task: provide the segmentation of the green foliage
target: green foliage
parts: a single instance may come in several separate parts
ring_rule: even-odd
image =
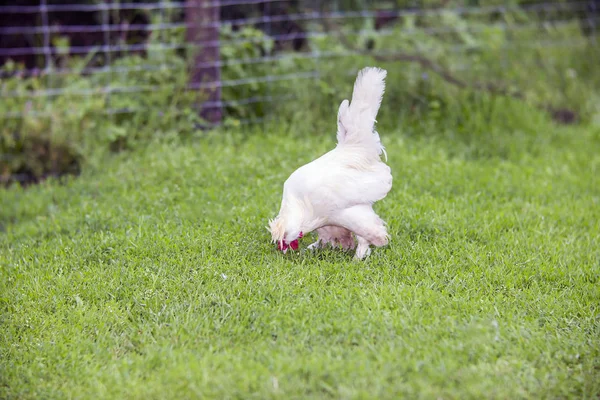
[[[39,166],[38,151],[24,152],[36,143],[52,152],[69,153],[68,159],[78,159],[106,149],[119,150],[146,142],[160,132],[189,130],[200,121],[196,107],[202,100],[197,92],[184,90],[187,84],[186,61],[173,50],[164,50],[164,38],[158,43],[154,34],[145,57],[135,55],[119,58],[112,63],[110,70],[101,70],[92,74],[86,73],[86,67],[95,56],[93,52],[85,58],[73,58],[66,60],[59,70],[55,67],[45,75],[23,78],[16,65],[9,63],[4,66],[4,73],[14,77],[3,80],[0,87],[1,110],[23,118],[5,118],[0,129],[0,152],[3,156],[0,172],[5,179],[15,172],[24,172],[37,179],[51,172],[67,172],[47,164]]]
[[[258,61],[261,57],[269,57],[272,52],[274,43],[272,39],[260,30],[249,26],[244,26],[235,32],[230,25],[223,25],[221,29],[221,39],[220,54],[223,65],[221,72],[222,81],[237,81],[250,78],[250,82],[246,84],[226,86],[222,89],[222,95],[224,99],[240,99],[263,98],[269,95],[270,88],[266,82],[260,82],[260,78],[265,78],[267,74],[276,74],[278,70],[270,71],[265,66],[264,62]],[[227,123],[234,124],[240,120],[264,117],[267,113],[269,106],[265,101],[252,104],[232,104],[225,108]]]
[[[488,16],[461,15],[454,11],[447,10],[440,13],[415,16],[408,15],[379,31],[375,30],[372,23],[365,21],[361,29],[342,26],[334,26],[346,43],[342,46],[336,33],[313,39],[312,43],[318,51],[332,53],[331,62],[320,63],[322,75],[327,77],[327,87],[343,87],[340,82],[356,72],[358,66],[367,64],[383,66],[389,70],[388,95],[394,99],[388,105],[403,113],[415,113],[419,116],[446,118],[453,113],[449,109],[458,106],[455,99],[464,94],[478,101],[493,94],[500,98],[505,93],[519,97],[526,103],[542,108],[565,108],[573,111],[584,119],[596,118],[600,106],[596,88],[600,86],[600,74],[591,71],[591,66],[600,64],[600,54],[594,41],[583,37],[577,20],[565,19],[553,23],[545,22],[532,15],[517,11],[503,13],[498,21],[490,21]],[[337,103],[340,94],[335,91],[323,93]],[[360,57],[345,57],[349,48],[361,53]]]

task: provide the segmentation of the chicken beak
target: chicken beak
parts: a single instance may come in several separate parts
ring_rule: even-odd
[[[284,255],[286,252],[288,247],[286,243],[282,240],[281,240],[277,242],[277,246],[278,250],[282,251]]]

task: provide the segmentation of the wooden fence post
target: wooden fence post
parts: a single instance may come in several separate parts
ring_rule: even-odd
[[[222,111],[220,104],[221,98],[221,86],[220,67],[218,63],[220,59],[220,48],[218,44],[219,38],[220,0],[186,0],[186,13],[185,17],[187,29],[186,38],[191,47],[196,52],[192,54],[194,58],[190,73],[190,86],[201,91],[206,94],[205,101],[209,103],[203,106],[200,115],[211,124],[221,123]]]

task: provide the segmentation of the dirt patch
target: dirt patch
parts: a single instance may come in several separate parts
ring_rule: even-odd
[[[42,138],[28,138],[19,142],[13,140],[9,146],[6,140],[0,141],[0,186],[6,187],[14,183],[18,183],[24,186],[38,183],[50,177],[61,177],[67,175],[78,175],[81,170],[81,156],[67,144],[57,144]]]

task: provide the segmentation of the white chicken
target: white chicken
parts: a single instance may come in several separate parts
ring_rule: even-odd
[[[329,244],[349,249],[356,247],[355,259],[363,259],[371,253],[370,244],[379,247],[388,244],[388,235],[385,223],[373,210],[372,205],[386,196],[392,187],[391,168],[380,159],[382,154],[387,156],[374,127],[384,91],[387,71],[371,67],[360,70],[355,81],[351,103],[344,99],[339,108],[337,122],[337,144],[336,148],[293,172],[284,184],[282,201],[278,216],[268,222],[272,239],[284,253],[289,247],[298,248],[298,239],[316,229],[319,239],[308,248],[315,249]]]

